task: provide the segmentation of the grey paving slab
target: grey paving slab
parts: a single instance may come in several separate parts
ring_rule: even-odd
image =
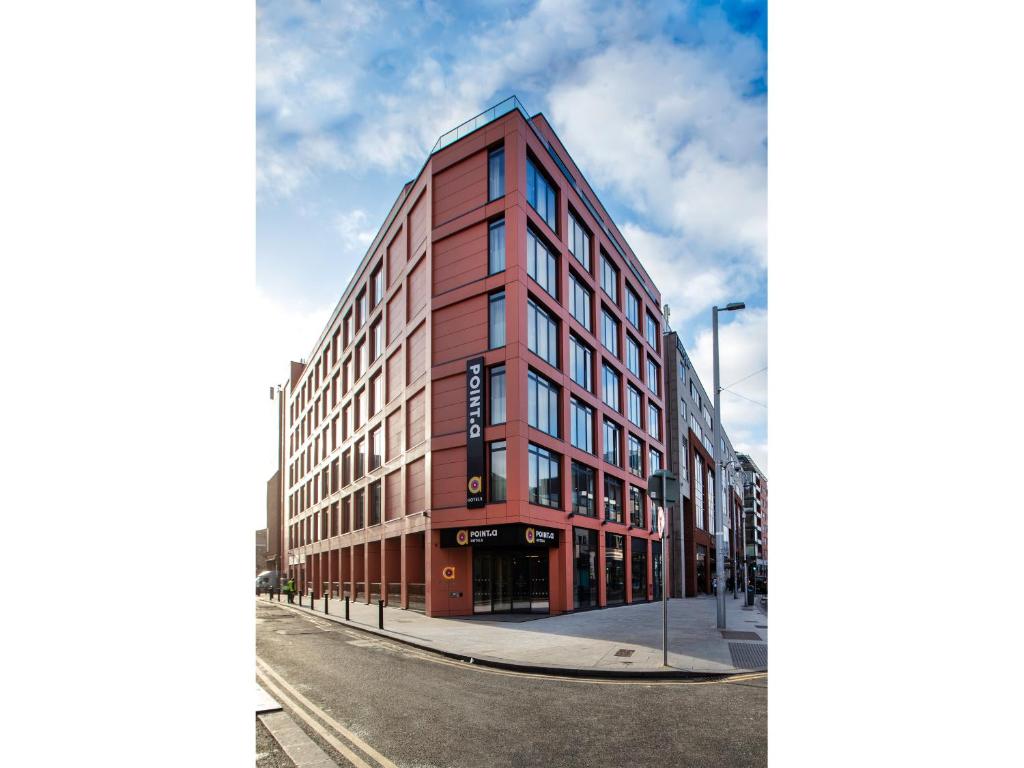
[[[296,768],[337,768],[337,764],[331,760],[325,752],[283,711],[259,715],[261,721],[291,760],[295,763]]]

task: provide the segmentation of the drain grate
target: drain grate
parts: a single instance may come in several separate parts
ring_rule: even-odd
[[[752,640],[759,641],[763,639],[756,633],[749,631],[721,630],[721,634],[724,639],[731,640]]]
[[[729,647],[732,662],[734,667],[745,669],[749,669],[766,668],[768,664],[767,655],[767,645],[730,642]]]
[[[635,649],[619,649],[613,656],[620,657],[630,657],[635,653]]]

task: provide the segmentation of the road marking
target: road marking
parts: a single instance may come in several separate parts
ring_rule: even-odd
[[[353,732],[343,726],[314,704],[293,687],[276,672],[263,660],[257,655],[256,660],[258,665],[269,675],[288,691],[314,714],[333,728],[340,734],[376,761],[385,768],[398,768],[398,766],[376,750]]]

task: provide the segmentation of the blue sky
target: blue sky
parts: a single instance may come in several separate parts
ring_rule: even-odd
[[[722,382],[725,386],[766,366],[766,8],[763,2],[690,3],[684,2],[630,3],[573,1],[440,3],[436,2],[292,2],[257,3],[256,86],[256,277],[264,359],[259,364],[268,384],[285,379],[288,360],[307,356],[353,271],[404,183],[416,175],[438,135],[514,93],[531,113],[544,112],[671,306],[671,327],[680,332],[707,389],[711,389],[710,306],[741,299],[749,309],[722,317]],[[738,450],[750,451],[767,472],[766,373],[761,372],[723,395],[723,422]],[[267,477],[273,472],[274,417],[268,416]]]

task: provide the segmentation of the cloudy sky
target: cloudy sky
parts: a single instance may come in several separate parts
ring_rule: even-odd
[[[746,311],[723,315],[721,358],[723,386],[745,379],[722,395],[723,422],[737,450],[746,451],[768,472],[766,424],[766,10],[764,2],[585,2],[581,0],[438,2],[347,0],[261,2],[257,4],[256,83],[256,274],[263,386],[286,379],[288,360],[307,357],[348,280],[405,182],[416,176],[437,136],[514,93],[531,113],[543,111],[656,283],[708,391],[712,389],[710,306],[744,300]],[[275,470],[276,414],[268,401],[266,465],[259,479],[264,482]]]

